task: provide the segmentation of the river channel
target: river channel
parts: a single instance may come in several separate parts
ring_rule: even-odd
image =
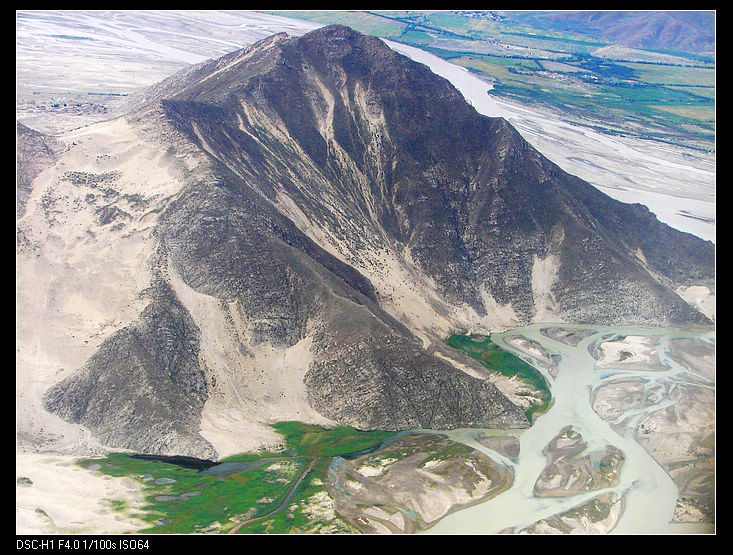
[[[515,479],[511,488],[490,500],[447,516],[426,532],[443,534],[466,533],[492,534],[508,529],[518,531],[540,520],[570,509],[605,492],[611,491],[618,497],[625,496],[625,510],[611,533],[632,534],[708,533],[712,531],[712,524],[671,523],[679,490],[665,471],[633,437],[634,423],[654,411],[660,410],[674,402],[667,399],[648,407],[624,415],[633,424],[622,429],[599,417],[591,405],[591,393],[597,387],[610,380],[631,375],[654,382],[676,382],[682,388],[691,373],[668,356],[669,340],[673,338],[697,338],[714,342],[715,332],[690,332],[642,327],[599,327],[568,325],[572,329],[593,329],[594,333],[573,346],[551,338],[539,331],[549,324],[536,324],[491,335],[492,341],[519,356],[542,372],[551,388],[554,404],[527,429],[510,431],[520,440],[520,455],[516,462],[482,445],[478,440],[478,434],[507,435],[507,430],[489,430],[463,429],[446,432],[449,437],[478,449],[506,465],[513,467]],[[533,494],[534,484],[548,461],[542,450],[567,426],[571,426],[582,435],[590,450],[602,450],[608,444],[624,451],[625,459],[617,486],[563,498],[537,497]],[[659,360],[667,369],[651,371],[608,367],[599,368],[588,350],[613,337],[630,335],[656,338]],[[548,353],[561,355],[556,377],[531,357],[514,349],[505,339],[519,334],[542,345]],[[694,375],[697,384],[707,381],[708,387],[714,388],[714,382]]]

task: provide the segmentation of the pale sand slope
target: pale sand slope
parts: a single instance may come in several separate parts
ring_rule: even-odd
[[[227,302],[194,291],[169,267],[169,278],[179,299],[190,313],[201,332],[201,347],[200,358],[206,371],[209,396],[202,413],[201,435],[212,443],[220,458],[266,446],[272,448],[280,444],[283,439],[268,425],[278,421],[294,420],[333,427],[335,422],[320,415],[309,404],[304,379],[312,360],[311,349],[312,337],[307,337],[287,349],[264,346],[252,347],[246,334],[246,317],[237,301]]]
[[[130,516],[128,512],[140,509],[144,504],[144,498],[139,485],[131,479],[107,477],[93,471],[82,468],[75,464],[76,457],[42,454],[19,453],[16,462],[16,480],[21,477],[29,479],[32,483],[21,483],[16,486],[16,534],[68,533],[103,534],[132,532],[151,526],[143,521]],[[111,511],[112,501],[124,503],[125,513]]]
[[[677,287],[676,293],[686,301],[713,321],[715,321],[716,307],[716,296],[708,287],[702,286]]]
[[[139,490],[127,481],[102,477],[73,465],[75,456],[107,452],[82,426],[70,424],[42,409],[42,395],[50,386],[76,371],[98,348],[103,340],[135,319],[147,302],[138,295],[150,282],[150,267],[156,244],[152,233],[159,213],[184,185],[183,172],[199,177],[207,175],[207,164],[184,144],[176,144],[177,152],[172,155],[158,146],[155,138],[144,134],[122,119],[91,126],[59,137],[70,147],[57,164],[36,177],[25,217],[18,221],[16,336],[17,349],[16,392],[17,477],[29,478],[32,483],[17,485],[17,532],[30,533],[69,531],[89,533],[127,532],[143,525],[110,512],[109,499],[123,499],[131,508],[139,502]],[[202,329],[202,356],[210,374],[219,377],[219,387],[203,412],[202,435],[213,442],[222,456],[277,442],[279,437],[264,425],[264,421],[297,419],[329,424],[306,405],[302,377],[310,360],[308,339],[285,351],[259,349],[240,373],[227,357],[237,358],[232,336],[227,335],[216,300],[195,293],[177,281],[177,292]],[[104,223],[101,216],[120,210],[110,222]],[[255,373],[268,376],[263,385],[254,380]]]
[[[159,214],[185,184],[183,172],[206,177],[207,163],[178,138],[173,156],[122,118],[85,128],[59,137],[70,147],[57,164],[37,177],[25,217],[18,221],[19,243],[17,258],[17,433],[21,449],[80,454],[104,451],[84,428],[70,424],[42,409],[42,395],[50,386],[77,371],[105,339],[134,320],[148,302],[139,295],[148,286],[157,243],[152,233]],[[202,331],[201,356],[210,378],[215,375],[217,385],[203,413],[202,433],[224,456],[280,442],[279,436],[266,424],[280,420],[299,420],[322,424],[334,424],[309,408],[303,378],[311,360],[309,338],[286,350],[266,348],[250,349],[246,337],[240,337],[245,318],[236,305],[224,306],[216,299],[198,294],[172,275],[176,292]],[[106,213],[117,217],[106,223],[101,219]]]
[[[137,296],[150,282],[149,261],[154,249],[151,234],[158,212],[181,187],[180,169],[195,171],[198,163],[183,148],[177,156],[168,156],[149,138],[144,138],[123,120],[115,120],[72,132],[58,138],[70,147],[55,165],[36,177],[25,217],[17,221],[18,245],[16,260],[16,397],[17,477],[28,477],[32,483],[16,486],[16,532],[27,533],[81,532],[86,533],[114,533],[136,530],[145,524],[110,510],[109,500],[124,500],[129,508],[140,504],[142,496],[132,481],[107,478],[75,466],[75,455],[103,453],[107,451],[84,428],[66,422],[42,409],[42,395],[49,387],[77,370],[96,350],[103,340],[135,319],[146,303]],[[106,213],[114,214],[115,209],[125,213],[107,224],[100,218]],[[87,172],[95,175],[71,176],[67,172]]]
[[[25,216],[17,221],[18,243],[16,260],[17,430],[20,440],[33,437],[36,447],[53,439],[55,450],[81,452],[93,446],[78,427],[67,424],[41,408],[41,396],[48,387],[76,371],[97,349],[103,340],[135,319],[146,303],[137,296],[150,282],[148,264],[154,248],[151,234],[158,212],[182,185],[178,169],[187,161],[165,155],[164,150],[138,135],[128,123],[121,119],[96,125],[58,137],[70,147],[54,166],[41,173],[35,180]],[[104,224],[105,214],[118,217]]]
[[[543,259],[539,258],[535,253],[534,257],[532,271],[532,289],[536,313],[531,322],[556,323],[564,322],[556,313],[556,302],[552,290],[552,286],[557,279],[560,267],[560,262],[557,256],[550,254]]]

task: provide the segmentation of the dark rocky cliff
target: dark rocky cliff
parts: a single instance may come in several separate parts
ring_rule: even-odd
[[[484,309],[479,290],[483,285],[500,304],[511,303],[524,323],[535,315],[531,283],[533,257],[560,256],[560,278],[553,286],[558,312],[568,321],[612,323],[705,324],[707,320],[671,291],[670,286],[713,279],[715,250],[711,243],[669,228],[641,205],[624,205],[558,168],[527,143],[504,119],[481,117],[449,82],[431,73],[429,69],[392,51],[377,38],[362,35],[342,26],[329,26],[296,39],[285,39],[202,82],[179,83],[182,90],[164,102],[170,118],[230,170],[242,176],[248,184],[273,200],[279,183],[307,216],[348,236],[347,225],[368,230],[368,240],[407,245],[425,273],[437,280],[450,301],[470,303],[480,314]],[[338,209],[354,221],[344,225],[322,201],[326,193],[340,202]],[[250,114],[255,110],[269,121],[270,127]],[[637,250],[643,254],[648,268],[640,261]],[[293,159],[305,153],[307,161]],[[552,243],[559,233],[565,239]]]

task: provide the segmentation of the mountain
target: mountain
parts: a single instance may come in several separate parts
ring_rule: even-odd
[[[382,41],[335,24],[296,38],[278,34],[236,52],[185,69],[131,99],[129,116],[64,135],[69,150],[35,182],[28,212],[18,221],[19,283],[37,284],[46,295],[21,294],[24,345],[36,358],[19,363],[39,374],[31,383],[44,385],[41,406],[61,420],[30,411],[18,420],[32,432],[56,430],[56,436],[87,429],[101,444],[153,453],[215,457],[278,441],[266,423],[284,419],[385,429],[529,426],[523,411],[533,388],[485,371],[481,365],[445,346],[444,338],[457,331],[487,332],[535,321],[709,327],[713,323],[674,293],[675,287],[714,283],[714,245],[661,224],[644,206],[618,203],[543,157],[503,119],[480,116],[448,81],[387,47]]]
[[[564,11],[542,12],[509,12],[510,19],[544,28],[580,32],[603,38],[616,44],[636,48],[669,51],[679,51],[695,53],[715,53],[715,11],[650,11]]]

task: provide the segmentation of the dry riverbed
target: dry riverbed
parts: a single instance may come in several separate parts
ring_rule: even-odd
[[[674,522],[713,523],[715,508],[715,349],[714,342],[693,338],[670,339],[666,348],[667,364],[662,367],[656,352],[661,346],[648,337],[645,342],[635,341],[636,346],[643,345],[643,356],[634,355],[634,369],[642,363],[647,370],[667,369],[668,375],[654,379],[649,377],[628,377],[613,379],[602,384],[592,392],[591,401],[594,411],[603,419],[609,421],[618,433],[632,433],[638,443],[663,467],[678,489],[677,503],[674,514]],[[614,348],[613,352],[618,364],[618,355],[624,350]]]

